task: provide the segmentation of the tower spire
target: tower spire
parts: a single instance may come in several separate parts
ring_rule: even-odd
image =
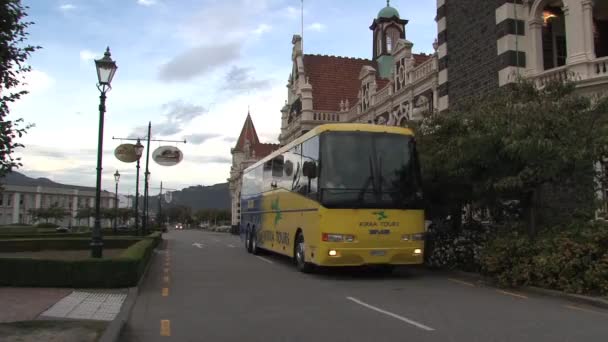
[[[387,0],[387,7],[390,7],[390,0]]]

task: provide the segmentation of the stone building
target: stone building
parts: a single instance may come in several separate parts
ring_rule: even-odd
[[[372,50],[372,59],[366,59],[320,55],[303,54],[301,36],[295,35],[292,40],[292,71],[289,77],[287,102],[281,111],[281,133],[278,141],[283,145],[306,133],[315,126],[326,123],[345,122],[358,122],[405,126],[409,120],[416,120],[421,118],[422,113],[436,110],[438,103],[438,62],[437,55],[413,54],[413,43],[407,40],[406,28],[408,21],[401,18],[399,12],[387,2],[387,6],[382,8],[370,26],[373,36],[370,46]]]
[[[608,0],[437,0],[438,52],[439,111],[445,110],[470,96],[483,94],[514,81],[519,77],[531,79],[541,88],[547,81],[570,79],[577,82],[578,90],[585,94],[605,93],[608,89]]]
[[[248,113],[235,147],[231,149],[232,159],[232,164],[230,174],[230,178],[228,178],[231,201],[231,223],[234,230],[240,222],[240,197],[242,181],[242,173],[244,169],[278,149],[281,146],[277,144],[269,144],[261,143],[258,136],[250,114]]]
[[[31,214],[32,209],[48,208],[54,206],[65,209],[68,214],[63,220],[58,220],[57,224],[65,226],[74,226],[80,224],[92,226],[93,218],[86,219],[81,222],[75,218],[78,210],[87,207],[93,208],[95,204],[95,188],[78,186],[56,183],[44,178],[33,179],[16,172],[11,172],[2,181],[2,188],[0,194],[0,225],[21,224],[32,224],[37,223]],[[101,196],[101,208],[113,208],[115,204],[115,197],[113,193],[102,191]],[[103,220],[102,225],[109,226],[110,220]]]

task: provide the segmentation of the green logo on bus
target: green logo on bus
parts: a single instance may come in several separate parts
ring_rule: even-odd
[[[272,201],[271,206],[271,208],[274,212],[275,210],[275,217],[274,222],[276,228],[277,223],[282,219],[281,211],[279,203],[279,199],[277,196],[276,200]]]
[[[381,221],[388,218],[388,217],[385,213],[384,211],[378,211],[380,212],[375,212],[372,214],[377,215],[377,220]]]

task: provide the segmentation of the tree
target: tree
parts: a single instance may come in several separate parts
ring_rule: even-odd
[[[522,217],[526,221],[531,236],[536,232],[541,210],[552,210],[552,214],[573,214],[576,208],[582,208],[587,214],[593,211],[594,183],[598,176],[595,164],[608,158],[608,100],[604,98],[591,98],[578,95],[573,84],[559,82],[551,83],[540,89],[530,82],[521,81],[484,98],[479,98],[447,114],[433,115],[426,118],[417,129],[419,134],[419,146],[426,186],[437,190],[431,193],[431,200],[435,196],[446,203],[446,198],[453,202],[472,203],[489,208],[499,217],[503,206],[511,201],[518,203]],[[567,210],[559,205],[571,204]]]
[[[94,216],[95,213],[94,212],[93,208],[87,207],[83,207],[85,208],[79,208],[75,216],[78,221],[78,225],[80,226],[82,224],[80,224],[82,219],[88,219]],[[89,225],[87,221],[87,226]]]
[[[70,214],[67,210],[56,205],[54,205],[48,208],[30,209],[30,213],[35,220],[44,220],[48,223],[49,220],[52,219],[56,222],[70,215]]]
[[[13,157],[15,148],[24,146],[14,140],[25,134],[30,126],[21,127],[23,119],[11,120],[6,120],[10,112],[9,104],[15,102],[28,92],[24,90],[15,90],[22,82],[22,77],[32,69],[25,63],[30,54],[41,47],[23,44],[29,34],[25,31],[32,23],[23,20],[27,15],[25,11],[28,7],[23,7],[20,0],[5,0],[0,5],[0,122],[0,178],[8,172],[22,165],[19,158]]]
[[[136,217],[135,216],[135,210],[132,208],[118,208],[118,217],[121,223],[123,223],[123,224],[132,218]]]

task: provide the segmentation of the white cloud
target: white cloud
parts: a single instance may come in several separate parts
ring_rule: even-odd
[[[137,0],[137,2],[139,5],[146,6],[151,6],[156,4],[156,0]]]
[[[54,79],[44,72],[39,70],[32,70],[24,75],[21,82],[20,86],[15,88],[15,92],[23,90],[27,90],[31,93],[38,93],[50,88],[54,83]]]
[[[80,59],[83,61],[95,60],[96,55],[94,52],[85,49],[85,50],[80,51]]]
[[[306,26],[306,30],[320,32],[324,31],[326,27],[324,24],[317,22],[316,22]]]
[[[265,24],[261,24],[252,32],[257,35],[261,35],[268,32],[272,30],[272,27],[269,25]]]
[[[64,4],[60,6],[59,7],[60,10],[65,12],[73,10],[77,7],[72,4],[71,4],[67,3],[69,4]]]

